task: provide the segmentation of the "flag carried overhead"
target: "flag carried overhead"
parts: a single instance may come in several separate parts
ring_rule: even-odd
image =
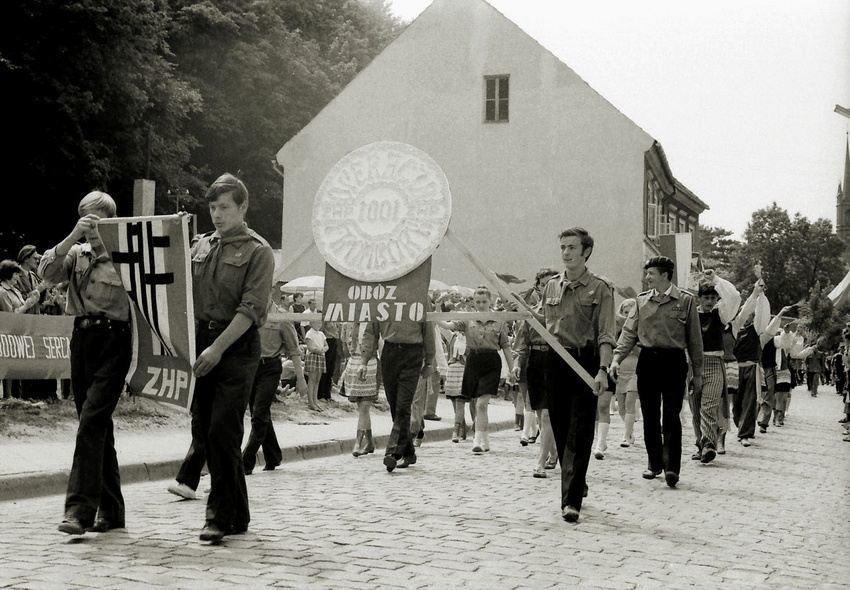
[[[195,347],[193,301],[189,251],[189,217],[182,215],[102,219],[98,225],[99,233],[132,302],[133,356],[127,380],[131,393],[184,408],[190,408],[194,384],[192,369],[196,354]]]

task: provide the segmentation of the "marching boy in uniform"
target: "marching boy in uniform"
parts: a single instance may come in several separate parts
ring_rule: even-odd
[[[243,421],[261,352],[258,328],[265,323],[274,267],[273,253],[267,241],[247,227],[244,219],[248,206],[248,193],[244,184],[231,174],[223,174],[208,188],[206,195],[215,231],[200,237],[191,250],[196,328],[196,349],[200,352],[193,367],[196,383],[192,405],[193,445],[200,441],[209,467],[211,487],[206,510],[206,523],[199,536],[202,541],[217,541],[227,534],[246,532],[250,518],[241,447],[244,432]]]

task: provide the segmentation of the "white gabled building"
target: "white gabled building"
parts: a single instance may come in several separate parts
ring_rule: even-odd
[[[541,265],[561,267],[556,238],[561,229],[575,225],[586,227],[597,243],[589,267],[620,285],[640,291],[643,260],[658,253],[660,234],[695,231],[700,213],[709,207],[674,178],[660,144],[596,92],[569,67],[484,0],[436,0],[276,155],[284,171],[283,252],[291,254],[311,239],[311,207],[317,189],[334,164],[353,149],[381,140],[406,142],[426,152],[441,166],[449,181],[454,204],[450,227],[485,264],[497,271],[530,279]],[[447,283],[475,286],[484,280],[446,239],[434,255],[432,277]],[[283,279],[323,272],[323,261],[315,249],[284,272]]]

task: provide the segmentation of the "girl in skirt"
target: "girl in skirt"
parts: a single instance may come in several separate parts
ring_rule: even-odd
[[[451,400],[454,408],[455,415],[452,442],[456,443],[467,438],[467,429],[465,419],[465,410],[468,399],[462,396],[461,389],[466,361],[466,335],[460,331],[453,331],[448,344],[448,370],[444,388],[447,399]]]
[[[479,320],[471,319],[466,321],[438,322],[442,328],[464,332],[467,342],[467,358],[461,388],[461,396],[475,400],[475,432],[472,453],[481,454],[490,450],[488,408],[490,398],[497,394],[502,370],[502,363],[498,351],[503,351],[509,371],[513,370],[513,357],[506,323],[501,320]],[[485,286],[479,286],[475,291],[473,297],[473,305],[476,312],[480,313],[490,311],[492,302],[491,291]]]
[[[327,339],[321,330],[322,325],[322,321],[312,321],[308,323],[310,327],[305,337],[305,342],[308,354],[305,362],[304,371],[307,377],[308,385],[308,406],[311,410],[318,411],[322,411],[317,402],[317,394],[320,380],[322,376],[326,371],[325,353],[328,349]]]
[[[354,323],[349,332],[348,344],[350,355],[343,378],[349,401],[357,404],[358,420],[355,443],[352,455],[356,457],[374,452],[375,447],[372,434],[370,409],[372,405],[378,399],[379,379],[379,366],[377,353],[368,361],[365,379],[359,379],[358,372],[361,362],[360,341],[365,330],[374,328],[370,322]]]

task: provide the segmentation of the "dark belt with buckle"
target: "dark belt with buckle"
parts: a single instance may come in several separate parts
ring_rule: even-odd
[[[544,344],[542,345],[532,345],[528,348],[533,351],[542,351],[544,352],[550,350],[550,346],[548,344]]]
[[[594,347],[590,347],[576,348],[564,347],[574,358],[589,358],[598,357],[599,355],[598,349]]]
[[[122,327],[127,327],[129,324],[123,321],[115,320],[100,316],[83,316],[75,318],[74,325],[75,329],[85,330],[97,327],[107,327],[111,328]]]

